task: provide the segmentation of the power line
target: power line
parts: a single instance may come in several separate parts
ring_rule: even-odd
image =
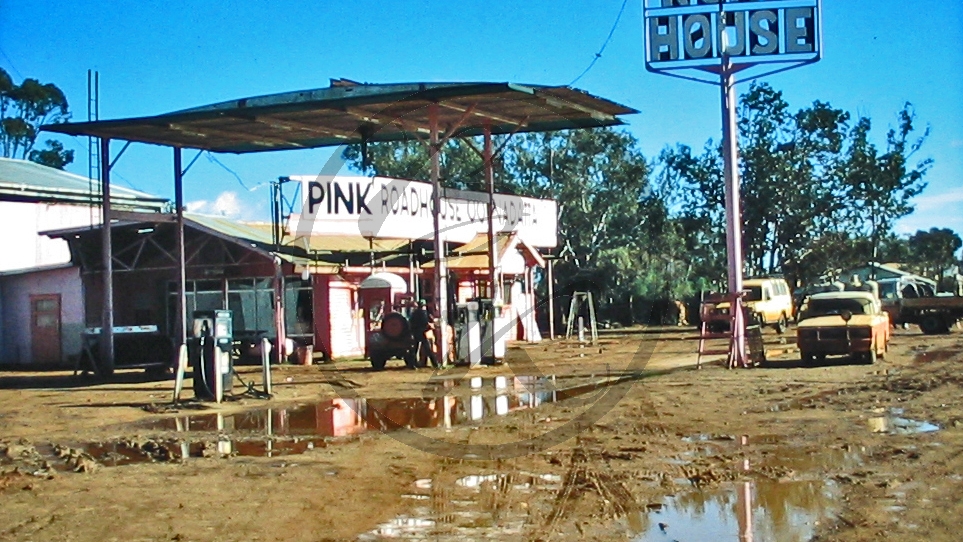
[[[5,58],[12,69],[21,80],[25,79],[21,72],[17,69],[13,62],[10,58],[2,48],[0,48],[0,54]]]
[[[219,166],[232,175],[233,175],[242,188],[249,192],[253,190],[247,186],[238,174],[220,161],[210,152],[206,152],[205,154],[207,158],[210,162],[215,164]]]
[[[615,21],[606,39],[599,50],[595,55],[591,62],[580,75],[570,82],[567,86],[572,86],[576,83],[590,71],[601,57],[604,51],[611,40],[623,14],[627,4],[628,0],[623,0],[622,4]]]

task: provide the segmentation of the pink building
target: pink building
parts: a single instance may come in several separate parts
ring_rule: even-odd
[[[84,326],[84,307],[80,269],[72,264],[67,241],[46,237],[40,233],[50,229],[96,227],[100,224],[99,196],[92,188],[96,185],[83,177],[23,160],[0,158],[0,229],[3,233],[3,250],[0,254],[0,365],[33,365],[52,366],[68,364],[81,350],[80,334]],[[112,203],[122,210],[155,212],[167,209],[166,200],[135,191],[118,187],[112,194]]]

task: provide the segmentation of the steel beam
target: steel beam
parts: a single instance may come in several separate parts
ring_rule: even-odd
[[[177,266],[178,272],[178,314],[179,318],[178,329],[178,344],[186,344],[187,336],[186,276],[186,269],[183,208],[184,210],[183,191],[182,149],[178,147],[173,147],[175,198]]]
[[[496,273],[497,263],[497,242],[494,223],[495,210],[496,208],[494,194],[493,154],[491,126],[491,122],[485,122],[483,129],[483,159],[484,173],[488,195],[488,242],[489,256],[488,260],[489,280],[490,287],[489,292],[493,306],[493,311],[497,301],[501,299],[499,283]],[[495,359],[495,344],[498,339],[493,312],[493,322],[489,328],[492,335],[492,353],[493,363]]]
[[[430,179],[433,190],[433,207],[432,211],[434,234],[434,288],[435,300],[438,316],[436,344],[437,348],[437,363],[442,366],[447,364],[448,340],[447,336],[448,314],[447,283],[447,271],[445,263],[445,245],[440,223],[441,193],[440,178],[440,151],[438,126],[439,106],[436,102],[428,105],[430,140]]]
[[[548,299],[549,325],[549,336],[550,340],[554,340],[555,336],[555,321],[554,298],[554,258],[547,258],[547,277]]]
[[[101,230],[103,277],[102,335],[99,371],[104,375],[109,375],[113,373],[115,365],[113,295],[113,265],[111,223],[110,176],[111,166],[109,152],[110,138],[102,138],[100,142],[101,175],[102,183],[102,225]]]

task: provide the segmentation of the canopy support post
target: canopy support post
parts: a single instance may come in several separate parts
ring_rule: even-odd
[[[438,323],[436,331],[437,362],[439,366],[447,366],[448,340],[447,334],[448,318],[447,279],[447,270],[445,264],[445,245],[442,235],[440,220],[441,196],[439,155],[440,151],[438,127],[439,105],[431,102],[428,106],[430,140],[430,179],[433,191],[433,207],[432,211],[434,232],[434,280],[435,284],[434,291],[438,317]]]
[[[115,365],[113,297],[113,265],[111,225],[110,172],[111,168],[109,151],[110,139],[105,137],[100,140],[101,147],[100,151],[102,188],[102,226],[101,231],[103,278],[103,305],[102,309],[100,353],[101,363],[99,367],[102,375],[109,375],[113,373]]]
[[[489,293],[491,299],[493,311],[492,318],[492,325],[488,326],[492,336],[491,344],[493,349],[491,353],[493,363],[497,362],[494,346],[497,340],[496,317],[495,311],[500,303],[498,302],[501,298],[499,283],[496,275],[497,261],[497,242],[495,234],[494,218],[496,207],[495,202],[492,139],[491,123],[487,121],[484,125],[484,139],[483,154],[484,172],[488,194],[488,266],[490,286]]]
[[[178,262],[177,266],[178,272],[178,338],[179,344],[186,344],[187,335],[186,274],[186,259],[185,252],[183,204],[183,182],[182,149],[174,146],[173,150],[176,226],[176,245]]]

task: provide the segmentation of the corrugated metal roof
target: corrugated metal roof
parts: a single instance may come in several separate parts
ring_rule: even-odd
[[[337,252],[389,252],[399,250],[409,243],[405,240],[370,240],[354,236],[302,236],[297,238],[288,237],[282,240],[282,246],[300,249],[308,253]],[[241,222],[229,218],[191,213],[185,213],[185,219],[228,236],[270,247],[274,244],[271,223]]]
[[[406,240],[370,239],[354,236],[316,236],[304,236],[285,240],[283,245],[301,248],[311,252],[391,252],[399,250],[407,246],[410,242]]]
[[[184,213],[185,221],[192,223],[229,237],[267,247],[273,246],[274,242],[269,223],[265,228],[261,225],[241,222],[225,217],[214,216],[192,213]]]
[[[88,178],[64,171],[58,170],[28,161],[8,158],[0,158],[0,201],[15,201],[35,203],[63,203],[101,206],[101,199],[98,193],[91,195],[91,182]],[[156,212],[169,210],[170,206],[169,200],[113,184],[111,188],[111,205],[120,210],[143,211]],[[97,191],[97,181],[93,185]]]
[[[458,137],[481,135],[483,124],[489,123],[493,133],[530,132],[610,126],[625,124],[617,117],[638,111],[574,88],[504,83],[412,83],[407,84],[340,84],[325,88],[246,98],[153,116],[101,121],[44,125],[43,130],[73,135],[84,135],[220,152],[243,153],[320,147],[383,141],[408,140],[425,137],[428,130],[428,104],[439,104],[439,127],[459,126]]]
[[[454,250],[459,255],[447,258],[446,265],[449,269],[477,269],[484,270],[488,269],[489,261],[488,239],[487,234],[478,234],[471,241]],[[544,267],[545,263],[544,259],[535,248],[526,243],[515,232],[509,233],[496,233],[496,250],[499,262],[513,249],[522,251],[528,264]],[[428,268],[434,268],[434,262],[428,262],[421,267]]]

